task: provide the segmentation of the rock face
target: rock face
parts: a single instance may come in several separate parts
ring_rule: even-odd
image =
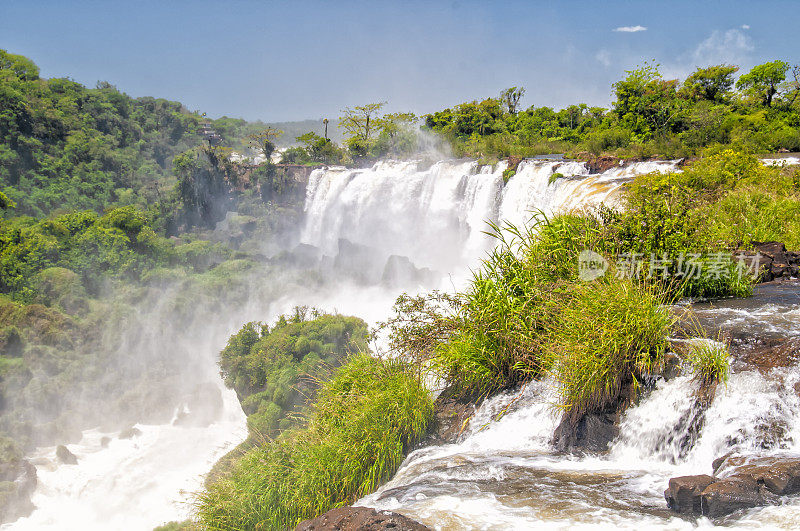
[[[371,508],[357,507],[339,507],[331,510],[319,517],[301,522],[294,531],[364,531],[381,530],[404,531],[429,531],[429,528],[400,514],[387,511],[377,511]]]
[[[697,475],[695,476],[683,476],[669,479],[669,488],[664,493],[668,506],[669,507],[679,513],[689,513],[702,514],[701,492],[711,484],[716,480],[711,476],[705,475]]]
[[[421,446],[456,443],[468,424],[469,420],[475,412],[477,407],[476,401],[470,397],[459,396],[449,389],[445,389],[434,402],[434,425],[430,436],[421,442]]]
[[[779,278],[797,277],[800,270],[800,253],[787,251],[784,244],[779,242],[753,242],[754,250],[738,251],[734,254],[734,258],[743,262],[750,270],[760,272],[759,281],[766,282]]]
[[[560,452],[602,452],[607,450],[610,444],[619,433],[618,420],[620,416],[615,413],[586,413],[574,425],[566,416],[554,431],[553,444],[556,450]]]
[[[712,518],[726,515],[738,510],[780,502],[781,497],[800,493],[800,457],[753,457],[728,455],[714,461],[713,465],[715,477],[709,476],[687,476],[670,479],[669,488],[664,492],[668,506],[677,512],[704,515]]]

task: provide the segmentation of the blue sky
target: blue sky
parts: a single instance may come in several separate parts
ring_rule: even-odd
[[[275,121],[338,116],[341,108],[386,99],[391,109],[429,112],[469,100],[493,96],[506,86],[523,85],[528,90],[522,106],[562,106],[578,102],[609,106],[612,83],[642,61],[656,59],[666,76],[683,77],[699,66],[729,61],[746,68],[768,60],[800,61],[799,1],[619,1],[509,2],[453,0],[444,2],[318,1],[60,1],[0,0],[0,48],[32,57],[46,77],[66,76],[93,87],[97,80],[107,80],[132,96],[152,95],[177,100],[215,117],[223,115]]]

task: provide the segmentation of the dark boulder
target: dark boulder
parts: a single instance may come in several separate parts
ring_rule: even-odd
[[[131,439],[139,436],[142,434],[141,430],[133,426],[124,429],[119,433],[118,438],[121,439]]]
[[[439,278],[438,274],[428,268],[417,268],[409,258],[405,256],[393,255],[388,258],[383,270],[381,281],[382,284],[390,287],[401,287],[413,284],[431,284]]]
[[[688,512],[713,518],[726,515],[738,510],[778,503],[786,496],[800,494],[800,457],[788,456],[754,457],[729,454],[715,460],[712,464],[715,476],[686,476],[671,479],[665,495],[669,507],[678,512]]]
[[[779,278],[797,277],[800,270],[800,253],[787,251],[784,244],[779,242],[753,242],[753,250],[741,250],[734,253],[734,258],[740,261],[751,270],[758,273],[760,281],[767,282]]]
[[[378,511],[374,509],[361,507],[339,507],[331,510],[318,517],[302,522],[296,527],[294,531],[366,531],[381,530],[404,531],[429,531],[429,528],[400,514],[387,511]]]
[[[748,476],[736,476],[716,481],[705,488],[701,495],[702,514],[712,518],[723,516],[738,510],[764,505],[766,500],[762,494],[762,490],[756,480]]]
[[[75,465],[78,463],[78,458],[63,445],[58,445],[56,449],[56,456],[59,461],[64,464]]]
[[[669,479],[669,488],[664,492],[668,507],[680,513],[690,513],[701,514],[702,510],[701,493],[715,480],[712,476],[704,475],[697,475],[693,476],[683,476]]]
[[[618,423],[619,415],[615,413],[588,413],[581,416],[577,422],[572,422],[566,415],[554,432],[553,443],[556,450],[560,452],[603,452],[607,450],[610,444],[619,434],[619,428]]]

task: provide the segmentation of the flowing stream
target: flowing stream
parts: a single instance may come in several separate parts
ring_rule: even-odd
[[[222,387],[214,360],[230,334],[248,320],[270,320],[299,304],[361,317],[373,324],[389,315],[394,298],[403,291],[417,292],[434,288],[459,289],[493,243],[485,222],[525,224],[535,212],[547,214],[617,201],[620,186],[638,173],[675,171],[678,161],[634,163],[592,175],[584,163],[561,161],[523,161],[507,183],[503,183],[504,162],[492,167],[465,160],[449,160],[427,165],[417,162],[382,162],[363,170],[336,168],[315,170],[309,178],[301,243],[319,249],[323,271],[331,270],[324,289],[307,288],[301,271],[290,281],[254,276],[254,293],[247,304],[216,310],[226,318],[195,319],[184,333],[194,341],[161,347],[165,356],[173,350],[192,351],[191,363],[201,367],[221,392],[222,404],[211,423],[203,426],[137,424],[141,435],[127,440],[95,429],[84,432],[82,441],[67,446],[78,458],[78,465],[59,465],[53,448],[40,448],[31,457],[39,475],[33,514],[3,528],[16,529],[148,529],[167,521],[185,519],[191,512],[191,493],[201,488],[203,476],[216,459],[241,441],[246,433],[244,416],[233,392]],[[783,436],[770,451],[800,451],[800,400],[791,388],[800,378],[798,370],[778,369],[769,374],[736,372],[711,404],[701,436],[687,453],[679,444],[695,383],[683,376],[660,382],[650,394],[625,414],[620,436],[606,457],[579,458],[553,454],[549,441],[557,422],[552,384],[538,381],[515,393],[495,397],[484,403],[457,444],[419,449],[408,456],[395,478],[359,504],[398,511],[438,529],[478,529],[651,527],[673,529],[710,526],[709,522],[679,519],[668,511],[662,495],[669,477],[684,473],[710,473],[710,461],[732,448],[748,449],[757,443],[759,427],[767,423],[781,424]],[[748,301],[729,301],[703,310],[708,319],[725,326],[773,327],[800,334],[800,290],[786,287],[794,297],[764,295]],[[797,523],[798,503],[752,510],[729,526],[790,528]],[[387,281],[388,264],[399,264],[406,269],[399,282]],[[348,252],[354,257],[358,276],[342,257]],[[282,289],[262,289],[271,282]]]

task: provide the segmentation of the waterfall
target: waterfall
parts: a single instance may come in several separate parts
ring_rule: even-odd
[[[612,169],[600,174],[590,174],[585,163],[564,161],[522,161],[508,183],[503,184],[504,161],[493,166],[480,166],[474,161],[446,160],[424,168],[419,162],[383,161],[367,169],[328,168],[315,170],[309,177],[306,201],[306,218],[301,241],[318,247],[329,255],[336,255],[339,238],[372,248],[384,257],[394,254],[408,257],[418,266],[449,272],[456,268],[474,264],[492,245],[491,239],[483,233],[487,228],[486,222],[524,225],[538,210],[548,215],[573,209],[590,207],[602,202],[613,203],[621,185],[641,173],[674,171],[678,161],[640,162]],[[562,177],[551,179],[558,172]]]

